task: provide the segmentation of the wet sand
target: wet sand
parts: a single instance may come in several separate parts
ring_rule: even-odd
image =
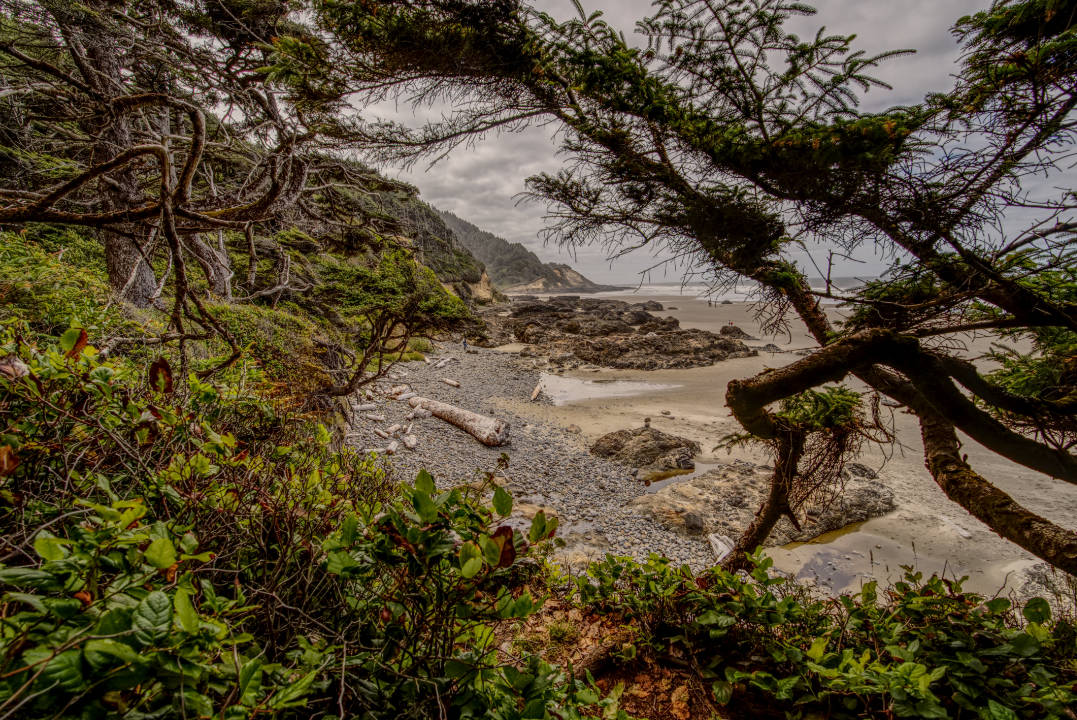
[[[965,588],[987,594],[1011,592],[1024,582],[1023,571],[1039,561],[1000,537],[944,496],[924,467],[919,429],[914,417],[898,410],[892,416],[899,444],[890,448],[867,446],[858,460],[877,470],[885,483],[894,491],[898,509],[891,514],[821,537],[810,543],[770,549],[776,567],[835,591],[855,589],[866,579],[899,580],[905,564],[925,573],[945,573],[946,577],[970,576]],[[772,342],[788,352],[760,352],[759,357],[730,360],[702,368],[647,371],[611,370],[566,372],[551,382],[558,384],[560,405],[542,405],[505,401],[518,414],[567,427],[577,424],[589,442],[613,430],[640,426],[650,416],[653,427],[701,442],[703,453],[696,459],[700,466],[739,458],[765,464],[770,459],[762,448],[714,449],[723,437],[742,430],[725,406],[724,390],[730,379],[749,377],[768,367],[777,368],[799,359],[794,350],[815,347],[815,343],[793,322],[788,335],[764,336],[747,303],[707,305],[706,301],[681,295],[647,296],[605,294],[601,296],[627,300],[656,299],[668,309],[654,314],[678,317],[682,327],[717,331],[731,320],[760,341],[747,344],[758,347]],[[1064,526],[1077,529],[1077,488],[1011,463],[969,439],[962,438],[972,466],[1027,507]],[[989,337],[971,338],[966,354],[974,357],[990,347]]]

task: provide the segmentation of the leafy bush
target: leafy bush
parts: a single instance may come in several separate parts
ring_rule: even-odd
[[[1068,718],[1077,697],[1077,632],[1068,620],[1051,621],[1051,610],[1043,599],[1033,599],[1023,609],[1023,625],[1005,598],[988,599],[962,591],[960,583],[908,572],[906,579],[887,590],[882,601],[873,581],[856,594],[825,601],[814,600],[791,581],[767,576],[771,560],[757,556],[751,576],[712,569],[698,576],[654,556],[644,565],[613,557],[595,565],[576,584],[577,599],[597,611],[616,614],[639,629],[638,647],[696,669],[710,683],[717,702],[730,705],[735,717],[762,716],[801,718]]]
[[[73,318],[89,329],[106,329],[120,322],[120,312],[114,308],[105,310],[109,297],[109,288],[103,274],[96,268],[76,265],[70,262],[84,243],[75,247],[75,252],[69,252],[67,240],[82,239],[73,233],[47,235],[50,242],[41,244],[29,238],[29,233],[0,232],[0,307],[4,308],[0,319],[18,318],[28,323],[30,329],[43,335],[57,335],[68,328]]]
[[[59,340],[40,347],[19,324],[0,328],[0,531],[3,539],[0,595],[0,713],[28,718],[63,717],[427,717],[434,716],[515,718],[580,717],[583,708],[610,706],[590,686],[531,656],[507,665],[497,653],[497,624],[527,616],[540,606],[526,587],[538,564],[528,559],[530,545],[551,536],[557,525],[539,515],[528,536],[492,520],[511,513],[512,499],[502,489],[494,494],[494,513],[457,490],[439,493],[430,475],[421,473],[414,488],[394,489],[373,459],[333,448],[325,428],[278,412],[254,396],[190,379],[181,390],[163,359],[144,371],[120,359],[103,359],[82,328],[70,328]]]

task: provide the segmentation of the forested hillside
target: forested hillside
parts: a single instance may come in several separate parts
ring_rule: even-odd
[[[511,243],[466,221],[447,211],[439,211],[441,218],[455,232],[461,243],[465,247],[486,266],[491,279],[497,287],[503,290],[596,292],[615,288],[594,283],[565,264],[544,264],[535,254],[519,243]]]

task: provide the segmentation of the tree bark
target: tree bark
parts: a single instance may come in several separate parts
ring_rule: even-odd
[[[768,495],[749,526],[738,539],[733,549],[722,563],[722,567],[732,572],[749,569],[748,556],[764,543],[779,520],[784,515],[790,518],[796,526],[797,520],[789,502],[789,495],[798,470],[799,461],[804,453],[805,433],[794,430],[786,430],[779,433],[775,455],[775,468],[772,476]]]
[[[930,412],[920,415],[921,432],[925,450],[926,465],[936,482],[948,497],[984,523],[999,535],[1071,575],[1077,575],[1077,532],[1065,529],[1021,506],[1010,496],[989,483],[971,468],[960,453],[960,444],[952,426],[940,416]]]
[[[88,18],[98,14],[105,16],[119,4],[110,0],[88,0],[89,12],[73,10],[64,3],[49,2],[48,8],[64,31],[73,60],[83,76],[83,81],[103,104],[122,94],[124,63],[121,55],[122,41],[110,33],[102,22],[87,22]],[[143,255],[151,252],[151,248],[140,248],[140,238],[149,236],[148,227],[140,223],[97,230],[104,247],[110,286],[121,299],[138,307],[145,307],[152,304],[157,285],[152,267]],[[134,170],[128,165],[102,176],[98,182],[104,211],[120,211],[140,206],[143,202]],[[85,127],[88,134],[97,136],[93,151],[93,163],[105,162],[133,145],[129,119],[122,113],[116,113],[104,127]]]

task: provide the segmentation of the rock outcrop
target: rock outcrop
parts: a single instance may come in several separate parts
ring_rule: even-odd
[[[613,460],[627,467],[636,468],[642,471],[664,471],[694,468],[693,456],[701,451],[700,444],[689,439],[665,433],[648,426],[640,428],[621,430],[600,437],[590,448],[594,455]]]
[[[583,364],[619,369],[638,369],[685,368],[709,365],[728,358],[753,356],[758,353],[737,339],[697,329],[681,329],[676,318],[655,316],[652,311],[662,311],[662,304],[652,301],[638,303],[574,296],[557,296],[545,301],[530,299],[514,301],[508,308],[501,307],[485,315],[489,344],[496,345],[517,342],[529,345],[522,354],[535,357],[545,356],[554,364],[571,368]]]
[[[772,469],[743,461],[736,462],[683,481],[672,483],[655,492],[635,499],[630,506],[643,516],[671,530],[689,535],[716,534],[736,539],[748,527],[766,494]],[[893,492],[867,468],[860,467],[869,472],[858,474],[847,472],[843,492],[814,504],[800,519],[801,531],[797,530],[787,518],[783,518],[774,529],[767,544],[771,546],[807,541],[827,532],[883,515],[895,509]]]

